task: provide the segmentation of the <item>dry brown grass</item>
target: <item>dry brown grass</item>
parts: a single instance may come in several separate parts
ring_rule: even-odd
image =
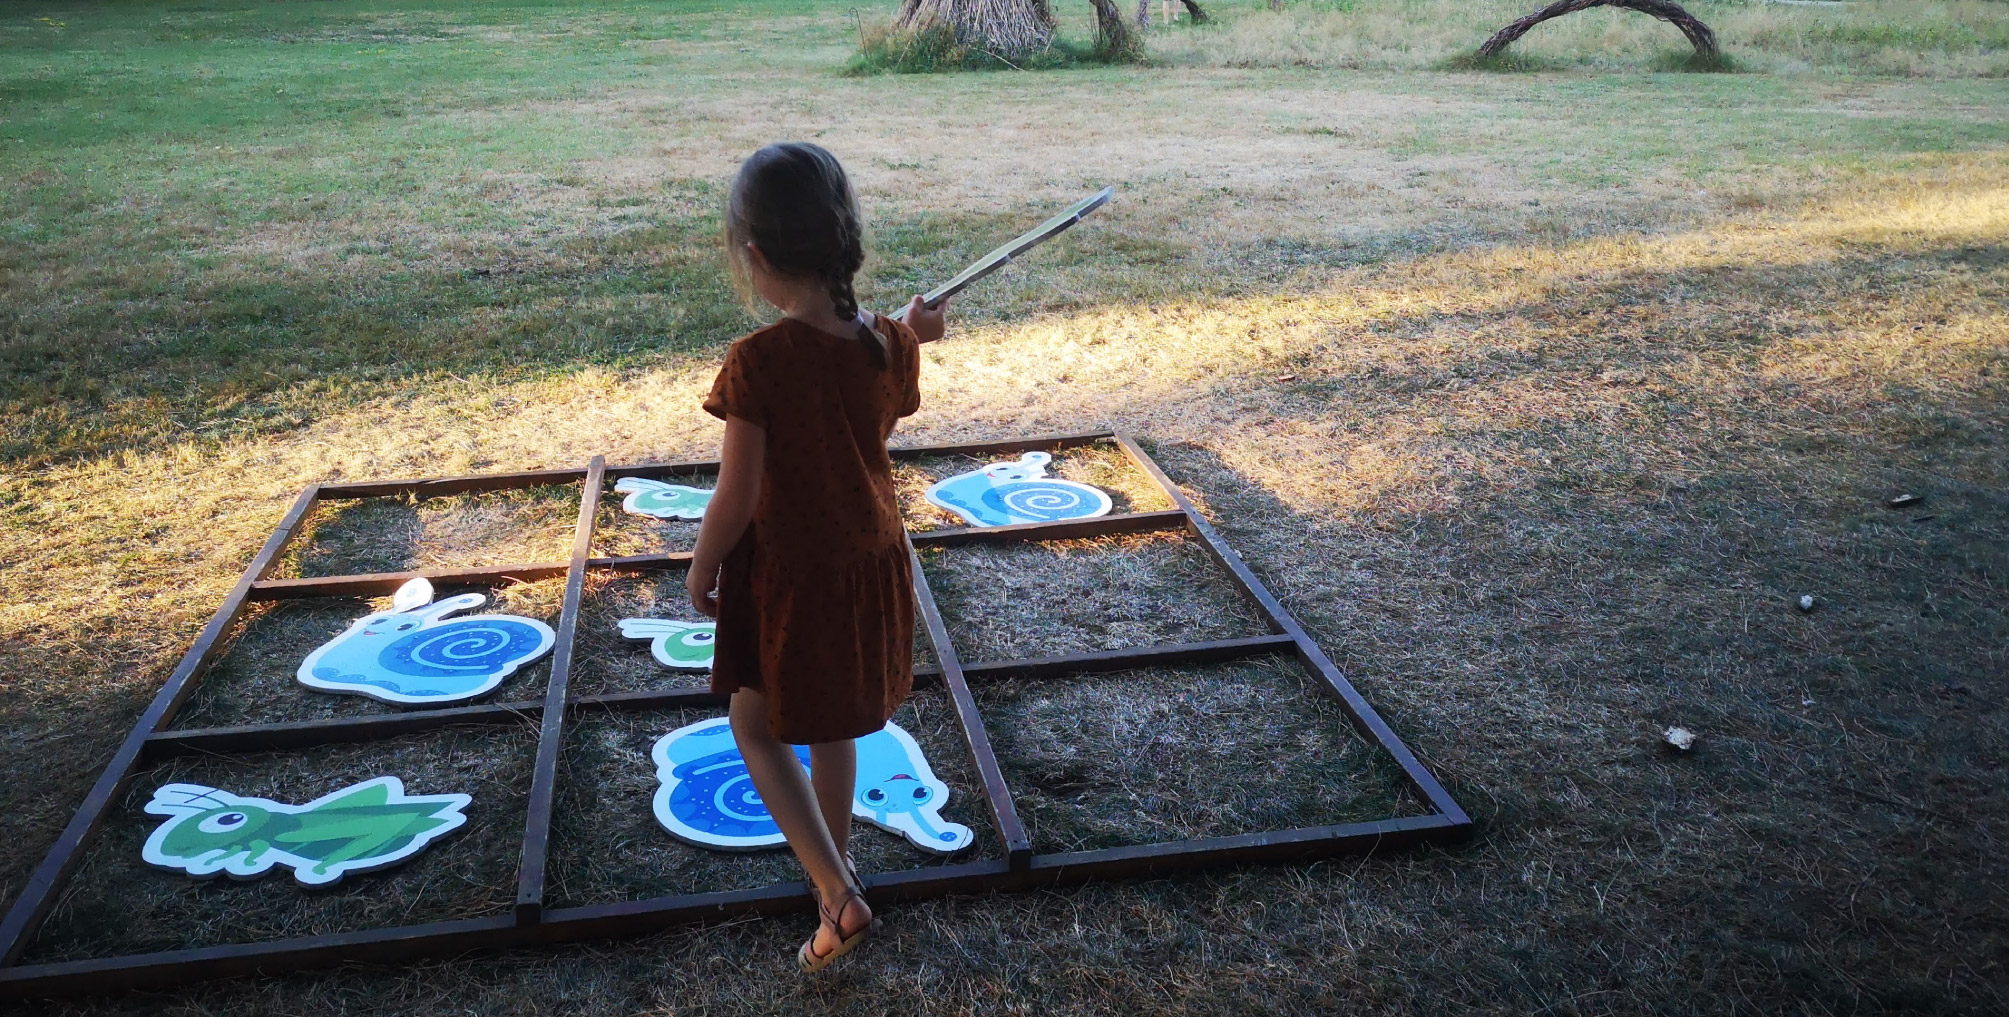
[[[1208,668],[1146,670],[1056,681],[987,683],[975,692],[1022,818],[1037,851],[1065,851],[1271,831],[1422,813],[1389,756],[1356,735],[1339,709],[1293,661],[1265,660]]]
[[[974,545],[929,551],[921,559],[959,656],[964,662],[1057,656],[1072,653],[1267,634],[1259,607],[1243,602],[1228,576],[1215,565],[1202,546],[1181,536],[1146,535],[1024,544]]]
[[[299,538],[273,569],[274,578],[304,577],[558,561],[569,559],[580,488],[575,484],[423,499],[381,498],[322,501],[307,518]]]

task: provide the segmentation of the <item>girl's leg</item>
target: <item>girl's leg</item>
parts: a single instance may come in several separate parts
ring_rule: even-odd
[[[847,849],[852,817],[852,799],[855,792],[856,766],[855,740],[810,745],[812,786],[823,818],[837,852],[841,856]]]
[[[846,902],[838,917],[844,933],[855,933],[871,921],[871,912],[861,899],[847,901],[845,894],[848,883],[840,852],[831,835],[809,778],[790,747],[776,740],[769,731],[764,697],[758,692],[742,689],[732,695],[728,714],[736,741],[758,793],[825,902]],[[821,954],[838,945],[827,924],[821,924],[814,949]]]

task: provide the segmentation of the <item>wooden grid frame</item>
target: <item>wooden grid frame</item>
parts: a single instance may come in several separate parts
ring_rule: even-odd
[[[699,688],[573,696],[567,690],[586,572],[642,573],[686,569],[688,551],[600,559],[590,556],[599,504],[610,479],[677,477],[717,470],[716,460],[610,466],[596,456],[586,468],[401,481],[314,485],[303,491],[139,719],[0,924],[0,995],[19,997],[108,991],[254,973],[626,935],[737,915],[809,911],[814,905],[803,882],[574,907],[547,907],[545,866],[565,719],[588,708],[622,711],[724,706],[725,698]],[[939,666],[916,670],[915,687],[946,686],[1006,856],[867,875],[864,881],[873,904],[1170,872],[1223,863],[1287,861],[1466,838],[1472,830],[1468,816],[1152,459],[1126,434],[1100,432],[1009,441],[895,448],[899,461],[958,455],[982,457],[1077,448],[1112,439],[1177,508],[1044,523],[910,532],[908,540],[919,612]],[[540,725],[513,912],[504,915],[274,940],[26,965],[18,962],[139,763],[194,753],[251,753],[376,740],[451,727],[508,725],[534,716]],[[969,683],[1004,678],[1053,678],[1157,666],[1220,662],[1291,653],[1339,704],[1359,733],[1392,756],[1427,815],[1078,851],[1036,853],[1016,810]],[[415,576],[446,584],[491,585],[561,576],[567,581],[543,700],[401,711],[332,719],[189,729],[168,727],[249,602],[388,594]],[[914,548],[931,546],[1049,540],[1144,532],[1181,532],[1199,541],[1267,620],[1269,635],[1028,659],[960,662]],[[583,487],[570,561],[292,579],[264,578],[310,510],[322,500],[485,492],[578,482]]]

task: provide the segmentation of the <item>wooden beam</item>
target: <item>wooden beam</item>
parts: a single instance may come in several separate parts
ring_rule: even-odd
[[[656,709],[679,709],[722,708],[728,705],[731,696],[712,692],[708,687],[687,688],[681,688],[624,692],[575,697],[568,704],[568,708],[576,713],[581,709],[596,708],[619,712],[638,712]]]
[[[334,482],[321,485],[322,498],[347,499],[406,495],[418,497],[515,489],[575,482],[586,479],[586,470],[575,468],[376,481]],[[1013,440],[896,447],[888,450],[898,460],[961,455],[981,456],[1080,446],[1114,437],[1113,432],[1104,431],[1079,434],[1058,434]],[[603,475],[610,478],[637,477],[659,477],[714,472],[720,467],[718,460],[692,460],[614,465],[607,468]]]
[[[982,457],[1083,446],[1114,437],[1114,432],[1100,431],[1078,434],[1058,434],[1010,440],[919,446],[904,446],[888,448],[892,458],[900,461],[938,457],[961,456]]]
[[[551,909],[539,924],[519,925],[504,916],[45,964],[0,969],[0,993],[12,998],[111,993],[165,984],[363,962],[403,963],[421,957],[453,955],[471,951],[643,934],[669,927],[748,915],[808,912],[814,905],[804,882],[790,881],[763,887]],[[1442,816],[1422,816],[1033,856],[1020,868],[1003,859],[980,859],[865,876],[868,899],[883,904],[955,894],[977,894],[1165,874],[1218,865],[1294,861],[1458,839],[1470,830]]]
[[[984,791],[1012,867],[1020,870],[1029,864],[1032,852],[1029,839],[1017,814],[978,708],[965,680],[954,648],[916,553],[910,545],[909,550],[917,606],[940,667],[942,678],[956,707],[956,716],[982,781]]]
[[[1186,514],[1176,510],[1167,510],[1045,522],[1038,522],[991,527],[965,527],[915,532],[910,535],[914,546],[954,546],[970,544],[1072,539],[1142,532],[1158,532],[1186,529]]]
[[[510,917],[500,916],[303,937],[255,943],[241,943],[0,969],[0,993],[19,999],[63,995],[103,995],[152,986],[362,962],[407,962],[416,957],[454,955],[478,948],[517,945],[535,937],[516,928]]]
[[[537,581],[568,574],[570,562],[544,562],[512,565],[438,568],[385,573],[265,580],[253,584],[251,600],[260,601],[389,595],[413,578],[425,578],[437,585],[499,586],[507,583]],[[690,552],[670,552],[588,559],[588,569],[632,573],[673,570],[688,567]]]
[[[621,465],[608,467],[605,473],[606,479],[615,480],[631,477],[658,479],[673,477],[689,477],[718,471],[721,463],[717,460],[692,460]]]
[[[195,729],[171,729],[149,735],[143,757],[152,760],[195,754],[219,754],[290,750],[382,739],[459,726],[496,726],[530,722],[541,715],[543,702],[524,701],[288,722],[278,722]]]
[[[326,484],[321,487],[322,497],[333,499],[352,499],[393,496],[432,497],[456,494],[518,489],[578,482],[586,477],[586,471],[578,469],[560,469],[399,480]]]
[[[603,457],[593,457],[587,469],[548,682],[526,819],[515,914],[518,924],[531,924],[541,920],[545,892],[549,834],[556,789],[559,758],[562,747],[567,689],[583,595],[583,586],[589,560],[606,465]]]
[[[1013,678],[1042,679],[1077,674],[1114,672],[1149,667],[1172,667],[1221,662],[1295,650],[1295,641],[1291,636],[1278,634],[1194,643],[1156,645],[1049,657],[972,663],[962,667],[965,678],[996,680]]]
[[[340,597],[379,596],[391,594],[413,578],[425,578],[437,585],[497,586],[513,582],[526,582],[547,579],[567,574],[568,563],[547,562],[517,565],[428,569],[386,573],[264,580],[254,584],[250,598],[255,601],[269,601]]]

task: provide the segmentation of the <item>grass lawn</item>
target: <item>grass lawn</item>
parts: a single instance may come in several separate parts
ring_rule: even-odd
[[[885,308],[1097,185],[1119,190],[1097,217],[956,302],[952,339],[927,351],[923,408],[895,439],[912,444],[1112,427],[1138,434],[1480,824],[1460,848],[897,907],[883,937],[829,978],[805,983],[789,966],[808,919],[749,920],[619,942],[226,983],[44,1007],[48,1013],[1081,1013],[1983,1013],[2009,1007],[2009,79],[2009,4],[1867,2],[1846,8],[1695,2],[1741,73],[1663,73],[1680,34],[1637,13],[1586,12],[1529,35],[1523,74],[1442,70],[1527,5],[1419,0],[1213,4],[1214,24],[1152,29],[1153,66],[845,77],[858,37],[892,2],[209,2],[15,3],[0,11],[0,764],[0,899],[12,899],[125,732],[300,488],[311,482],[710,456],[721,429],[697,408],[730,339],[756,324],[724,285],[715,239],[723,187],[738,159],[769,139],[817,139],[847,162],[876,235],[861,294]],[[1258,663],[1047,688],[1003,684],[982,697],[1041,847],[1103,846],[1129,835],[1254,829],[1398,807],[1293,669]],[[418,794],[480,784],[489,801],[519,803],[525,745],[505,732],[290,757],[186,760],[144,776],[29,955],[42,960],[502,911],[512,901],[511,821],[482,820],[406,868],[327,897],[267,882],[203,886],[138,865],[139,804],[167,778],[305,798],[396,765]],[[1244,621],[1178,541],[1108,541],[930,559],[931,575],[973,645],[1016,650],[1033,624],[1085,647],[1176,631],[1239,634]],[[402,504],[317,520],[295,574],[562,557],[567,492]],[[257,614],[191,706],[191,723],[291,715],[284,670],[359,604]],[[562,815],[555,890],[568,901],[669,892],[682,865],[711,887],[751,878],[634,823],[567,840]],[[623,808],[651,790],[624,761],[681,717],[576,729],[560,809]],[[675,602],[676,584],[596,588],[593,612]],[[921,695],[900,722],[947,747],[946,706]],[[600,688],[649,679],[605,639]],[[630,528],[609,537],[628,554],[690,533]],[[555,582],[508,590],[511,608],[548,614]],[[1692,754],[1664,751],[1658,732],[1676,723],[1700,733]],[[969,797],[967,762],[943,747],[936,769]],[[892,841],[872,841],[867,868],[914,864]],[[1065,31],[1090,32],[1089,5],[1067,4]],[[996,849],[980,806],[958,814]]]

